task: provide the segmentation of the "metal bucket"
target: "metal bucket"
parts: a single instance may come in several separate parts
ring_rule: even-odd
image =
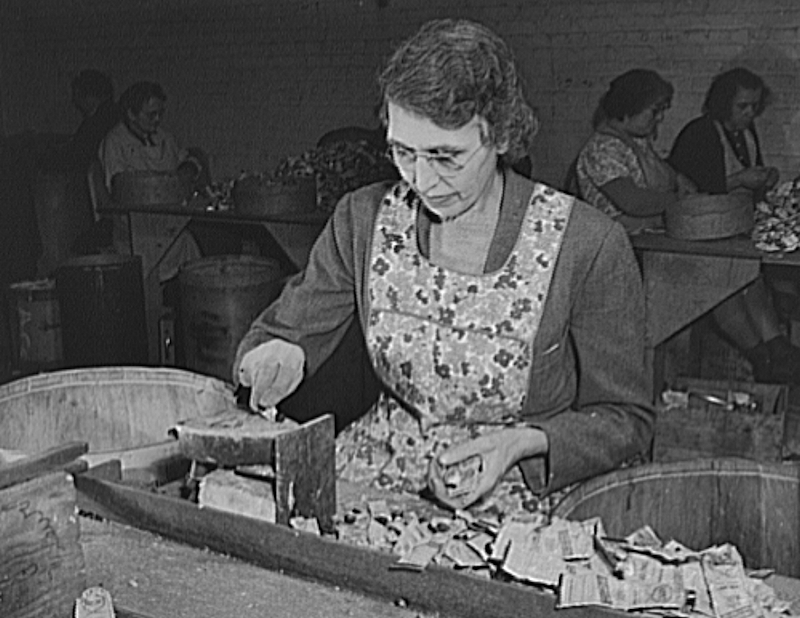
[[[702,550],[717,544],[732,543],[738,548],[748,568],[772,568],[782,575],[796,577],[800,574],[800,468],[797,464],[761,463],[740,459],[721,458],[646,465],[620,470],[594,478],[578,486],[558,504],[553,515],[580,521],[597,515],[602,519],[609,537],[623,537],[644,525],[650,525],[663,541],[674,539],[695,550]]]
[[[57,269],[55,279],[61,315],[64,360],[67,367],[146,364],[148,358],[141,257],[108,254],[87,256],[69,260]]]
[[[39,280],[18,282],[10,285],[8,290],[10,325],[13,357],[12,362],[15,369],[24,374],[44,370],[50,370],[59,367],[63,359],[59,304],[56,294],[55,282],[52,278]]]
[[[279,295],[283,285],[280,265],[276,260],[242,255],[212,256],[192,261],[182,266],[178,274],[179,296],[178,363],[185,368],[230,381],[232,366],[238,344],[257,315]]]

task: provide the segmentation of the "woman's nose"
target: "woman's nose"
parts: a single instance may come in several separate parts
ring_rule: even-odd
[[[439,183],[440,178],[439,174],[433,168],[429,160],[425,157],[421,156],[417,156],[414,163],[415,187],[422,193]]]

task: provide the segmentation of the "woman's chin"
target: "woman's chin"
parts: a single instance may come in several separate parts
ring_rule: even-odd
[[[451,200],[441,200],[439,201],[426,199],[424,202],[428,210],[436,217],[442,220],[452,219],[462,213],[465,209],[457,204],[453,204]]]

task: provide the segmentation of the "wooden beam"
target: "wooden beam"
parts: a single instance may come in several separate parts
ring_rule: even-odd
[[[34,478],[41,475],[63,468],[77,459],[88,451],[88,444],[83,442],[73,442],[51,448],[14,461],[6,464],[0,464],[0,490]]]

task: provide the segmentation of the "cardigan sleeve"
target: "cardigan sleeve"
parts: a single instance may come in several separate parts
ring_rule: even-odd
[[[528,484],[534,492],[545,494],[618,467],[623,463],[646,456],[651,446],[654,412],[650,402],[650,389],[644,354],[644,304],[640,274],[627,235],[621,225],[610,225],[586,271],[563,269],[566,278],[551,285],[572,286],[572,291],[556,293],[551,311],[568,312],[564,343],[555,353],[561,360],[546,361],[532,390],[547,388],[555,392],[552,399],[558,408],[538,417],[531,415],[526,420],[546,433],[549,445],[548,457],[524,460],[520,466]],[[565,309],[563,298],[570,298],[571,309]]]
[[[244,354],[261,344],[274,338],[281,338],[301,346],[306,356],[306,376],[313,375],[340,343],[357,312],[357,300],[363,268],[356,260],[362,259],[380,198],[386,190],[380,182],[343,197],[312,248],[306,268],[288,281],[279,297],[256,318],[238,346],[233,368],[233,381],[238,383],[238,369]]]

